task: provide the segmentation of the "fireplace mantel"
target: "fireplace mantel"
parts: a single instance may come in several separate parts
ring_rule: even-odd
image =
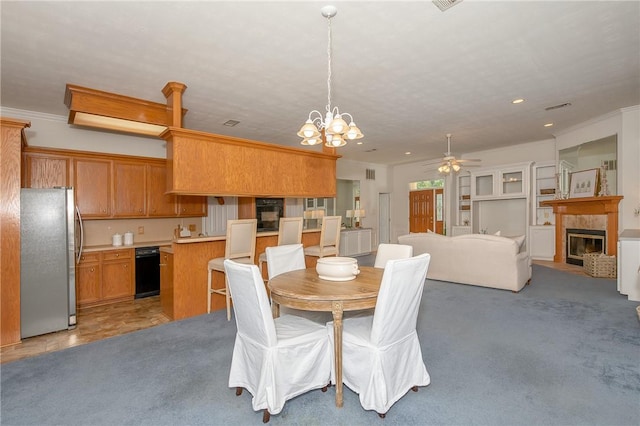
[[[553,211],[556,217],[556,227],[555,232],[556,248],[554,258],[554,262],[564,262],[564,250],[563,237],[565,228],[563,218],[564,215],[607,215],[607,255],[617,255],[618,217],[618,205],[623,196],[602,196],[600,197],[591,197],[553,200],[542,201],[540,205],[554,208]]]

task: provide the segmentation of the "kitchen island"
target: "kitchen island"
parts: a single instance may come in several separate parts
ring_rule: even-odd
[[[210,260],[217,257],[224,257],[226,236],[180,238],[173,241],[170,247],[161,247],[161,281],[160,296],[163,313],[173,321],[207,313],[208,271],[207,265]],[[264,252],[267,247],[277,245],[278,232],[273,232],[257,233],[255,260],[257,266],[259,254]],[[320,238],[320,229],[303,230],[302,243],[305,247],[319,244]],[[211,294],[211,304],[212,310],[226,309],[225,297],[215,294]],[[224,288],[224,274],[214,271],[212,277],[212,288]],[[307,267],[314,267],[317,258],[306,257]],[[266,279],[266,268],[264,268],[264,278]]]

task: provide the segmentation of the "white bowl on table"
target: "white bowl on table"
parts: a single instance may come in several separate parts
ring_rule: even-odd
[[[357,259],[348,257],[327,257],[318,259],[316,269],[320,279],[332,281],[346,281],[355,279],[360,272],[358,268]]]

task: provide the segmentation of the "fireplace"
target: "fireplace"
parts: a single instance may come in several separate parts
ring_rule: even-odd
[[[570,228],[566,228],[566,240],[567,244],[566,249],[566,263],[582,266],[583,264],[583,255],[589,253],[605,253],[606,241],[606,232],[602,230],[580,229]]]
[[[605,232],[603,239],[604,248],[603,252],[610,256],[617,256],[618,218],[618,204],[624,197],[616,195],[617,196],[606,196],[551,200],[542,201],[540,205],[552,207],[555,217],[555,249],[554,262],[562,263],[567,262],[567,251],[568,247],[566,229],[573,229],[577,228],[591,230],[599,230]]]

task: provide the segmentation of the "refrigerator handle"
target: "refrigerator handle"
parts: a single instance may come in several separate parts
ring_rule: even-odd
[[[84,243],[84,236],[83,221],[78,207],[76,204],[76,211],[78,218],[80,233],[80,242],[76,262],[77,265],[80,261],[83,249]]]

